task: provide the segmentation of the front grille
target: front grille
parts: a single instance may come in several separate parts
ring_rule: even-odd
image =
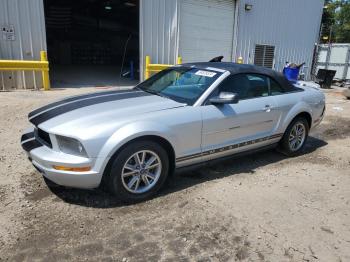
[[[49,135],[50,134],[46,132],[39,128],[37,130],[37,136],[41,142],[42,142],[47,146],[51,148],[52,148],[52,145],[51,140]]]

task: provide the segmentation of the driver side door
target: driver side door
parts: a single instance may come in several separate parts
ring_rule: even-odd
[[[227,77],[211,95],[215,96],[222,92],[229,92],[238,94],[239,102],[234,104],[228,104],[214,105],[209,102],[202,107],[202,117],[203,121],[202,134],[202,151],[205,158],[208,159],[219,157],[226,154],[230,154],[234,151],[240,152],[262,146],[271,142],[267,138],[273,134],[278,123],[279,118],[279,114],[276,110],[276,104],[274,98],[269,95],[269,80],[267,76],[252,74],[238,74]]]

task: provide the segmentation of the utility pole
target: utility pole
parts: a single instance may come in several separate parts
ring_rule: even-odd
[[[333,25],[330,26],[330,31],[329,35],[328,39],[329,37],[328,41],[329,47],[331,45],[331,41],[333,28]]]
[[[333,25],[331,25],[330,28],[330,30],[328,38],[328,47],[326,59],[326,64],[325,69],[328,69],[328,65],[330,61],[331,49],[331,36],[332,38]]]

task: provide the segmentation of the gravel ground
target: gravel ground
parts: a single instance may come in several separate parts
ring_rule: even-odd
[[[20,91],[0,94],[0,133],[1,137],[0,162],[0,260],[19,261],[60,261],[64,260],[87,261],[276,261],[350,261],[350,101],[345,99],[339,91],[327,91],[327,114],[320,127],[311,134],[303,155],[293,158],[287,158],[274,151],[252,155],[239,159],[233,159],[205,168],[175,176],[156,198],[146,202],[125,206],[101,191],[88,191],[47,187],[40,174],[31,166],[20,146],[19,140],[22,131],[28,124],[26,116],[29,111],[51,101],[73,94],[89,92],[96,89],[67,89],[47,92]]]

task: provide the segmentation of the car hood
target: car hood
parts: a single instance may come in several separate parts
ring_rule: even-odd
[[[31,123],[40,128],[48,132],[63,135],[75,136],[94,133],[113,131],[119,126],[126,122],[135,121],[143,119],[145,115],[152,112],[185,106],[186,105],[177,102],[170,99],[151,94],[146,92],[133,89],[134,90],[116,91],[102,92],[68,98],[48,105],[33,111],[28,116]]]

